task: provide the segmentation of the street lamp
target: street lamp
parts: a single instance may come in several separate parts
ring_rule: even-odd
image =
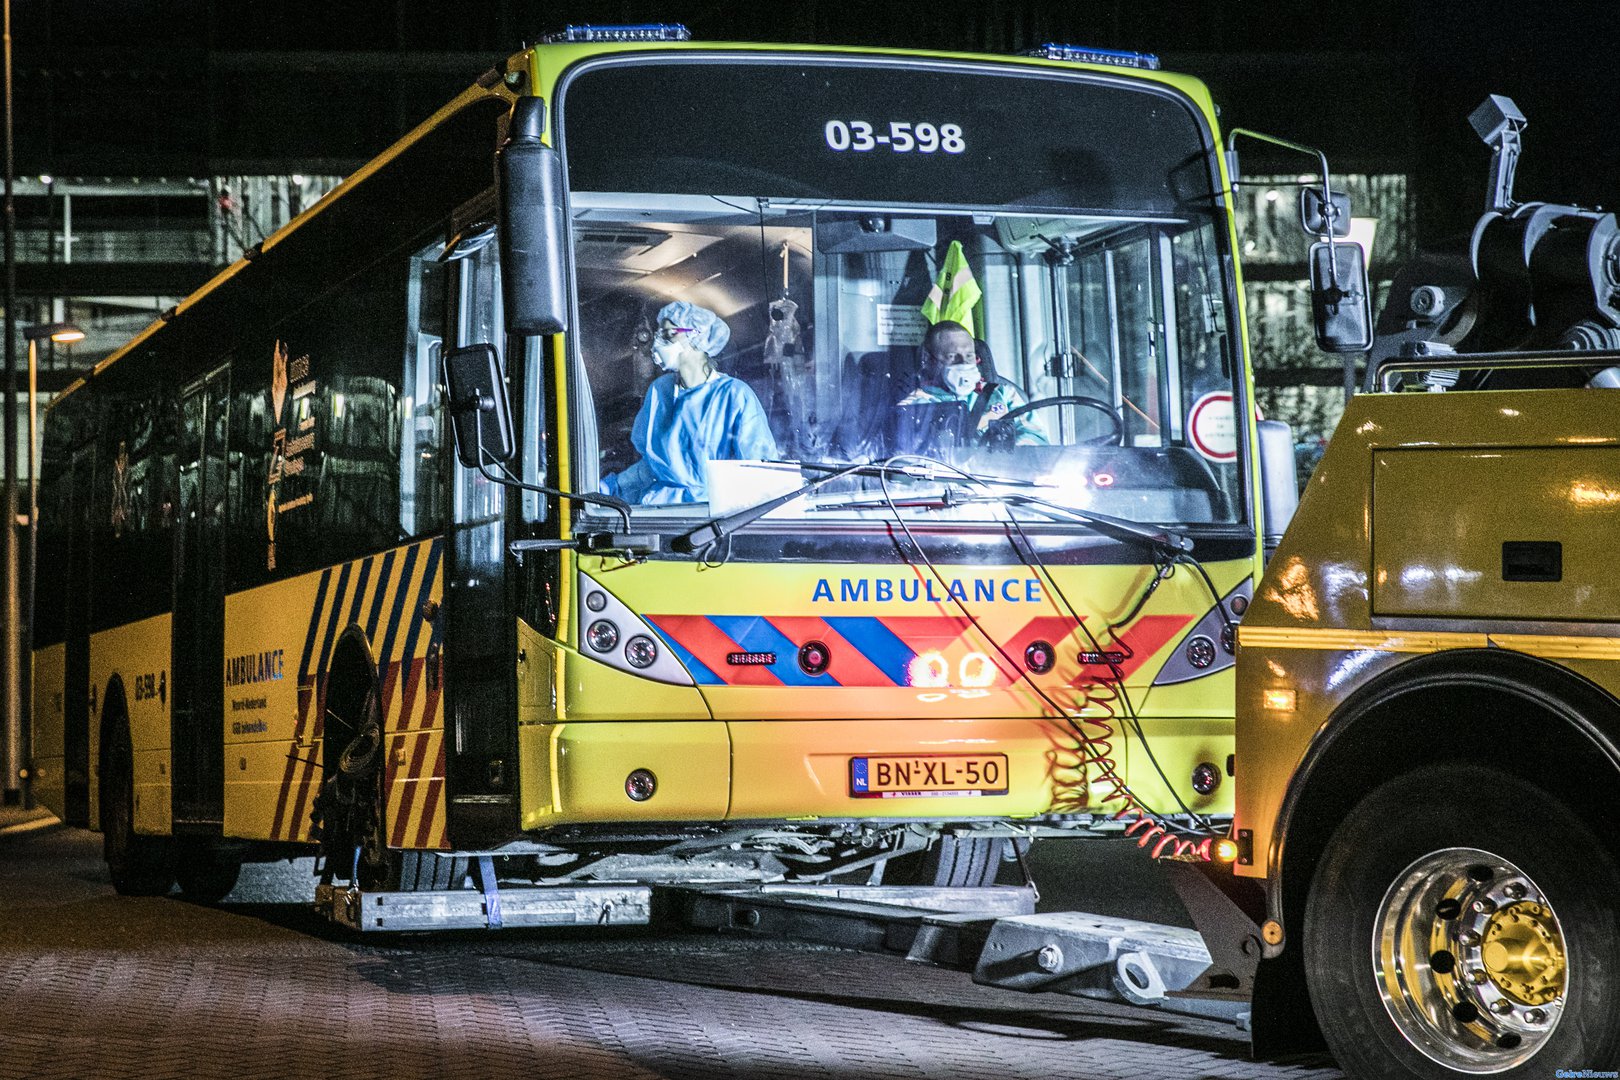
[[[37,577],[37,532],[39,453],[37,434],[37,363],[38,343],[43,340],[67,344],[83,340],[85,332],[71,323],[57,322],[22,328],[28,344],[28,424],[27,429],[29,496],[28,535],[27,652],[23,665],[28,673],[27,684],[30,698],[26,703],[27,724],[22,725],[18,750],[18,762],[30,771],[21,788],[24,806],[31,806],[31,731],[33,716],[33,662]]]

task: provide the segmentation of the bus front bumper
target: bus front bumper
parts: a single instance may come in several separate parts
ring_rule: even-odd
[[[1121,807],[1098,759],[1106,757],[1140,802],[1160,813],[1177,812],[1183,803],[1200,813],[1229,814],[1232,794],[1225,767],[1231,752],[1232,724],[1228,718],[1153,718],[1140,721],[1153,753],[1150,761],[1134,731],[1116,729],[1110,738],[1088,723],[1089,746],[1065,720],[1018,718],[750,721],[604,721],[524,724],[520,729],[521,820],[524,830],[587,822],[766,820],[849,818],[936,820],[1111,813]],[[1189,777],[1202,764],[1214,764],[1224,781],[1205,796],[1193,791]]]

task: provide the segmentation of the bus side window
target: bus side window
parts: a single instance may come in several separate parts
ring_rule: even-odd
[[[233,421],[233,461],[239,461],[243,497],[233,511],[232,532],[238,539],[232,570],[233,589],[356,558],[432,531],[444,515],[438,465],[433,364],[417,350],[432,352],[443,311],[430,282],[417,300],[417,241],[408,248],[398,248],[333,287],[318,277],[309,282],[312,292],[326,285],[308,304],[269,325],[252,327],[238,351],[236,397],[242,415]],[[418,416],[425,368],[427,412]]]
[[[505,356],[504,317],[499,275],[499,246],[492,242],[477,243],[475,239],[464,246],[465,253],[455,253],[446,267],[457,276],[451,292],[454,301],[455,321],[454,341],[457,346],[479,343],[494,344],[507,366],[509,395],[511,383],[510,359]],[[459,470],[453,513],[457,521],[467,522],[498,517],[503,513],[506,489],[473,470]],[[493,228],[488,235],[493,238]]]
[[[120,372],[108,377],[99,433],[97,494],[93,523],[96,534],[96,579],[104,587],[93,590],[94,617],[100,625],[119,625],[159,613],[171,603],[171,530],[177,493],[172,482],[176,467],[176,418],[172,407],[165,407],[162,389],[130,379]]]
[[[446,299],[456,268],[437,259],[442,246],[437,241],[411,259],[399,402],[402,435],[399,445],[399,481],[400,529],[403,536],[417,536],[440,529],[446,518],[443,458],[443,414],[438,393],[439,363],[446,331]]]

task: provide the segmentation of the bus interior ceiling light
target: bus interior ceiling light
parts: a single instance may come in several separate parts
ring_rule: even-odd
[[[546,35],[541,39],[545,44],[655,41],[662,42],[691,40],[690,30],[684,25],[677,23],[618,24],[591,24],[569,25],[561,31]]]
[[[1021,55],[1075,63],[1082,63],[1126,67],[1144,70],[1159,70],[1161,65],[1158,55],[1131,51],[1103,49],[1057,43],[1046,43],[1038,47],[1027,51]]]

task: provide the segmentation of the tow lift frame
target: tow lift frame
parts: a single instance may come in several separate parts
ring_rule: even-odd
[[[887,954],[971,974],[975,983],[1026,992],[1056,992],[1230,1021],[1247,1031],[1260,942],[1246,933],[1236,906],[1197,868],[1171,865],[1172,880],[1200,927],[1223,926],[1217,939],[1242,943],[1213,956],[1204,936],[1192,929],[1078,912],[1035,913],[1036,892],[1032,885],[967,888],[808,884],[606,884],[510,887],[412,892],[377,892],[330,884],[318,885],[316,907],[332,921],[361,933],[463,929],[670,924],[703,930],[812,942]],[[486,855],[474,880],[495,881]]]

